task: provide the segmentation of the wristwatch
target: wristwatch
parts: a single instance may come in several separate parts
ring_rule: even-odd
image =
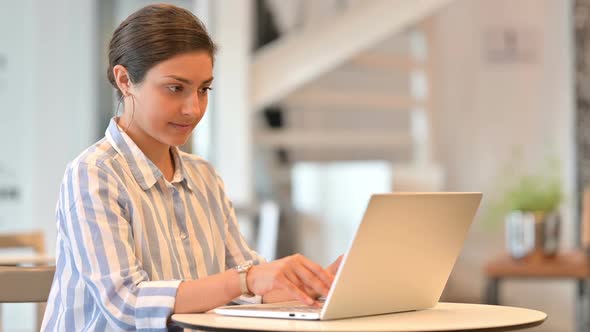
[[[247,274],[250,269],[253,265],[253,261],[247,261],[235,267],[235,268],[239,275],[240,281],[240,287],[242,295],[242,296],[251,297],[256,296],[248,289],[247,282]]]

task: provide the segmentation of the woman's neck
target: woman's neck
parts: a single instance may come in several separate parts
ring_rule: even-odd
[[[145,155],[149,159],[154,163],[163,174],[165,178],[169,181],[173,179],[175,165],[170,146],[162,143],[158,141],[141,130],[139,127],[132,124],[128,126],[119,119],[119,123],[122,128],[125,129],[125,132],[134,142]]]

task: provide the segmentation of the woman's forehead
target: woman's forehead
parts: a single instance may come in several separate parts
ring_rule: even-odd
[[[213,68],[211,56],[206,51],[197,51],[180,54],[163,61],[151,68],[148,74],[154,76],[154,78],[161,77],[168,77],[188,81],[194,84],[201,84],[211,79],[213,74]]]

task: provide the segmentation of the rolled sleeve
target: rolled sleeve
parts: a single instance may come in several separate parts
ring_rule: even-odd
[[[138,285],[138,293],[136,305],[136,321],[138,330],[144,329],[149,330],[158,327],[166,326],[168,323],[168,319],[172,314],[175,303],[176,293],[181,281],[175,280],[171,281],[159,281],[143,282]]]
[[[139,330],[166,331],[168,320],[173,311],[176,293],[181,280],[163,281],[151,281],[138,260],[135,253],[132,228],[125,209],[127,197],[123,186],[106,170],[96,165],[80,163],[71,168],[68,178],[68,198],[64,201],[73,203],[66,211],[61,229],[64,238],[69,240],[73,259],[82,279],[99,309],[114,330]]]

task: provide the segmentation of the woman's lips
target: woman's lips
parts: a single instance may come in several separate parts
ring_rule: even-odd
[[[177,130],[181,131],[182,132],[187,132],[191,130],[192,130],[193,126],[192,124],[186,124],[170,123],[171,126]]]

